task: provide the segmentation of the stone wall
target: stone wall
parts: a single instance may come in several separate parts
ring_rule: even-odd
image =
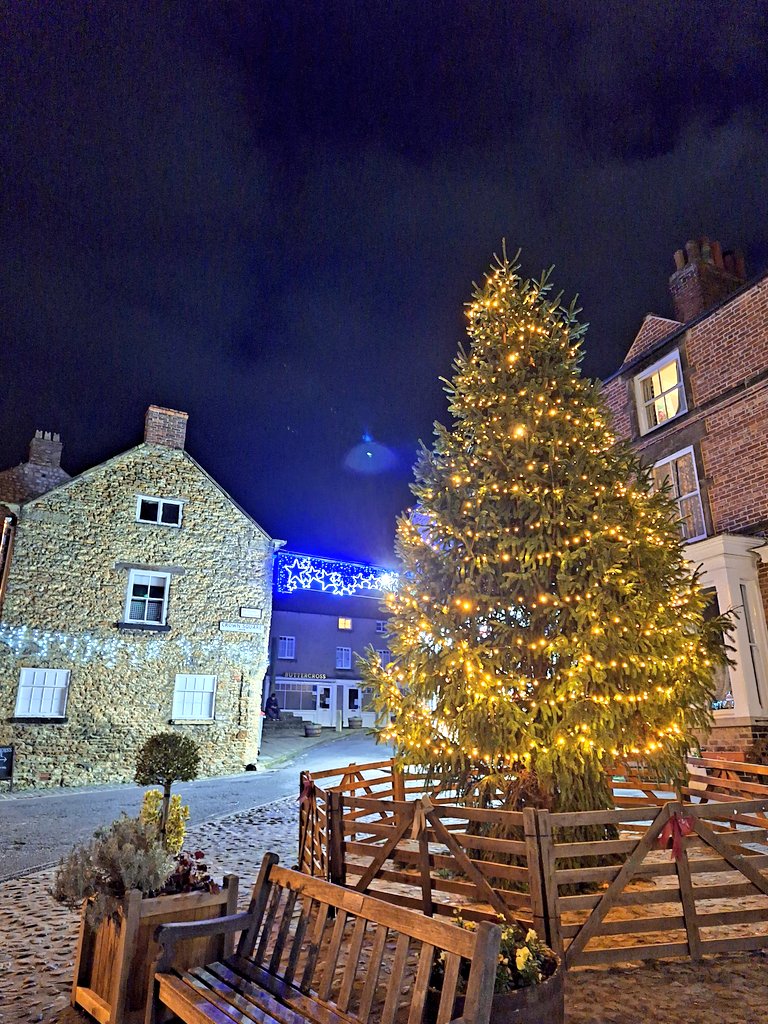
[[[183,450],[144,443],[22,507],[0,631],[0,743],[15,745],[15,783],[25,786],[127,781],[132,778],[136,751],[147,736],[169,727],[190,734],[201,746],[203,775],[237,772],[257,758],[262,682],[267,665],[273,543],[213,482]],[[61,668],[71,670],[65,721],[14,721],[20,669],[26,667]],[[171,572],[166,632],[122,629],[130,567],[148,567]],[[218,678],[214,722],[170,725],[176,673],[213,674]],[[136,522],[137,495],[178,499],[184,502],[181,528]],[[257,610],[257,617],[241,618],[242,607]]]

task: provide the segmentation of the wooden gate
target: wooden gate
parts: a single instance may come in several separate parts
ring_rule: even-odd
[[[566,814],[537,813],[550,940],[570,968],[675,956],[698,958],[707,953],[768,948],[768,817],[768,799],[690,805],[671,801],[660,808]],[[567,841],[568,832],[585,825],[615,827],[619,837],[592,842]],[[562,861],[576,862],[577,866],[563,866]]]

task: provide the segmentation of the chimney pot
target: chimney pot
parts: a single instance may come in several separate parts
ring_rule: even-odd
[[[678,249],[674,254],[674,259],[676,270],[680,270],[684,268],[686,262],[685,255],[682,249]]]
[[[188,417],[186,412],[169,409],[151,405],[147,410],[145,418],[145,428],[144,439],[146,443],[160,445],[175,449],[183,450],[185,446],[185,440]]]
[[[729,251],[729,252],[724,253],[724,263],[726,271],[732,274],[735,274],[735,263],[733,253]]]
[[[744,281],[746,280],[746,267],[744,254],[742,250],[738,249],[734,251],[734,257],[737,277]]]
[[[715,266],[722,270],[724,267],[722,248],[719,241],[713,241],[711,244],[712,259]]]
[[[688,258],[688,262],[692,263],[700,258],[700,250],[698,242],[694,240],[690,240],[686,243],[685,247]]]

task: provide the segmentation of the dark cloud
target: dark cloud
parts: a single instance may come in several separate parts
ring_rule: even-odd
[[[137,441],[144,408],[151,400],[190,411],[189,449],[270,531],[302,549],[382,559],[390,548],[394,515],[407,501],[408,468],[419,436],[429,440],[432,419],[446,415],[439,376],[447,374],[463,329],[462,306],[504,236],[511,251],[521,245],[526,273],[556,263],[555,282],[569,295],[579,292],[589,328],[586,366],[594,375],[615,369],[646,310],[669,312],[665,289],[673,250],[701,232],[745,248],[753,270],[768,262],[768,234],[761,217],[768,174],[766,12],[764,5],[678,4],[251,3],[210,1],[186,4],[8,3],[2,32],[8,60],[4,82],[2,273],[2,462],[18,460],[34,428],[61,429],[71,469],[79,469]],[[344,457],[366,431],[398,454],[398,472],[365,479],[343,472]]]

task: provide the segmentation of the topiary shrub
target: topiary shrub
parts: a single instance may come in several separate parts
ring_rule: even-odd
[[[167,848],[167,828],[172,784],[176,781],[188,781],[197,778],[200,759],[198,745],[189,737],[176,733],[160,733],[148,738],[139,751],[136,764],[135,781],[140,785],[161,785],[163,789],[162,807],[160,815],[159,834],[163,846]]]

